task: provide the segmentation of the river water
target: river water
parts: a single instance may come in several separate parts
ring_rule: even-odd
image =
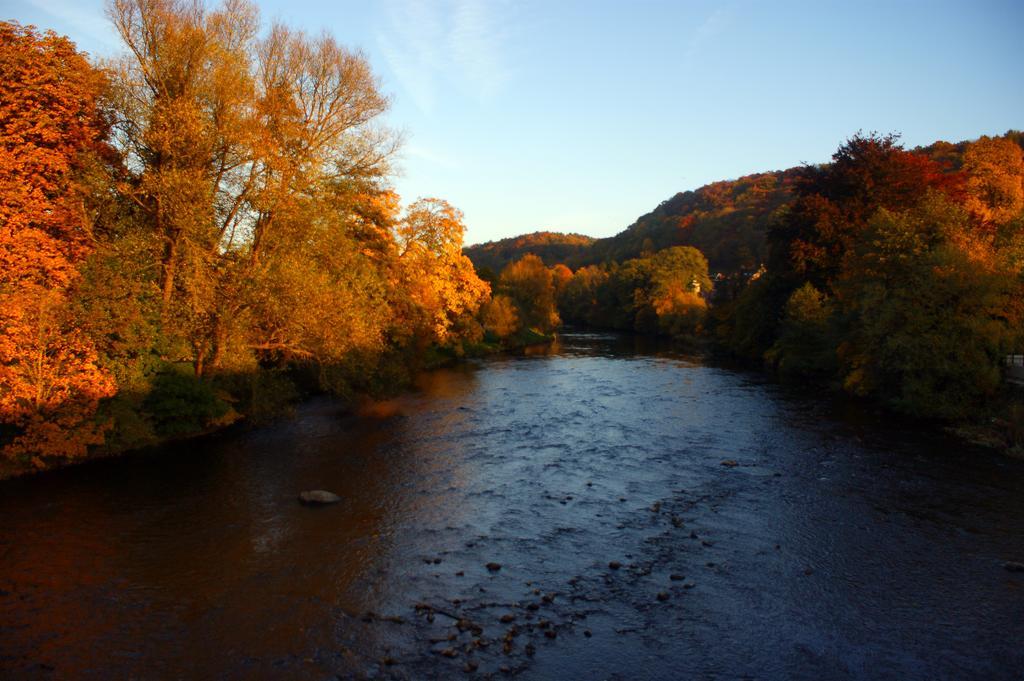
[[[351,416],[325,398],[303,404],[292,420],[0,485],[0,675],[12,678],[175,678],[330,679],[334,678],[713,679],[1024,679],[1024,575],[1003,569],[1005,561],[1024,561],[1024,464],[965,446],[941,435],[838,404],[788,394],[760,379],[619,335],[568,334],[547,354],[484,361],[424,375],[418,391]],[[320,487],[342,495],[338,505],[311,509],[296,502],[297,492]]]

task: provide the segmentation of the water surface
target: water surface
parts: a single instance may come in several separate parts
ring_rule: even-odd
[[[1024,575],[1003,570],[1003,561],[1024,561],[1024,463],[991,455],[935,433],[781,391],[759,379],[616,335],[567,334],[551,354],[491,360],[425,375],[417,392],[351,417],[329,400],[309,401],[290,421],[0,485],[0,675],[12,678],[365,678],[682,679],[1019,679],[1024,677]],[[316,509],[297,504],[297,492],[320,487],[344,496],[342,504]]]

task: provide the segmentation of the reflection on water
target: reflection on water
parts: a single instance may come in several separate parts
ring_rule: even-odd
[[[1024,464],[972,450],[933,433],[883,423],[870,414],[849,418],[836,407],[786,395],[751,376],[719,369],[640,338],[607,334],[566,334],[546,353],[498,359],[424,375],[416,393],[345,415],[329,400],[308,402],[290,422],[0,485],[0,670],[12,678],[441,678],[513,674],[521,678],[1020,678],[1024,673],[1024,576],[1001,569],[1006,560],[1024,560]],[[295,502],[298,490],[326,488],[345,498],[340,505],[310,509]]]

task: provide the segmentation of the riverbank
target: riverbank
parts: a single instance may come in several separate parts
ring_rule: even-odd
[[[157,401],[151,397],[124,399],[116,396],[100,409],[111,422],[111,428],[126,431],[115,433],[105,445],[91,447],[87,456],[67,459],[52,458],[42,462],[27,456],[18,461],[0,456],[0,480],[9,479],[82,464],[91,461],[115,458],[186,441],[194,441],[224,432],[228,429],[252,427],[290,417],[296,405],[320,395],[331,394],[319,387],[317,381],[297,370],[290,376],[265,371],[258,375],[213,377],[205,383],[190,377],[190,366],[184,366],[164,390],[169,394]],[[362,386],[362,390],[346,390],[332,395],[346,412],[356,414],[378,401],[394,397],[412,389],[416,374],[452,366],[464,361],[502,354],[523,354],[556,341],[556,334],[545,334],[533,329],[525,329],[508,338],[500,339],[487,337],[476,343],[463,342],[457,347],[429,347],[414,365],[396,363],[377,371],[378,377],[365,376],[346,385]],[[160,434],[142,413],[146,403],[169,404],[167,409],[173,429]],[[255,414],[246,409],[233,394],[244,383],[252,385],[249,404],[255,406]]]

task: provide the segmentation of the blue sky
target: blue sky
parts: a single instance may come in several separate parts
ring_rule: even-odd
[[[327,29],[342,42],[365,51],[394,103],[387,120],[407,136],[395,185],[406,200],[432,195],[447,199],[466,212],[467,244],[543,229],[611,236],[676,192],[747,173],[827,160],[840,142],[858,129],[901,132],[908,147],[941,139],[955,141],[1024,127],[1023,44],[1024,2],[699,2],[526,0],[366,1],[262,0],[264,20],[278,19],[314,32]],[[0,17],[56,30],[97,56],[113,55],[120,49],[104,17],[103,0],[0,0]]]

